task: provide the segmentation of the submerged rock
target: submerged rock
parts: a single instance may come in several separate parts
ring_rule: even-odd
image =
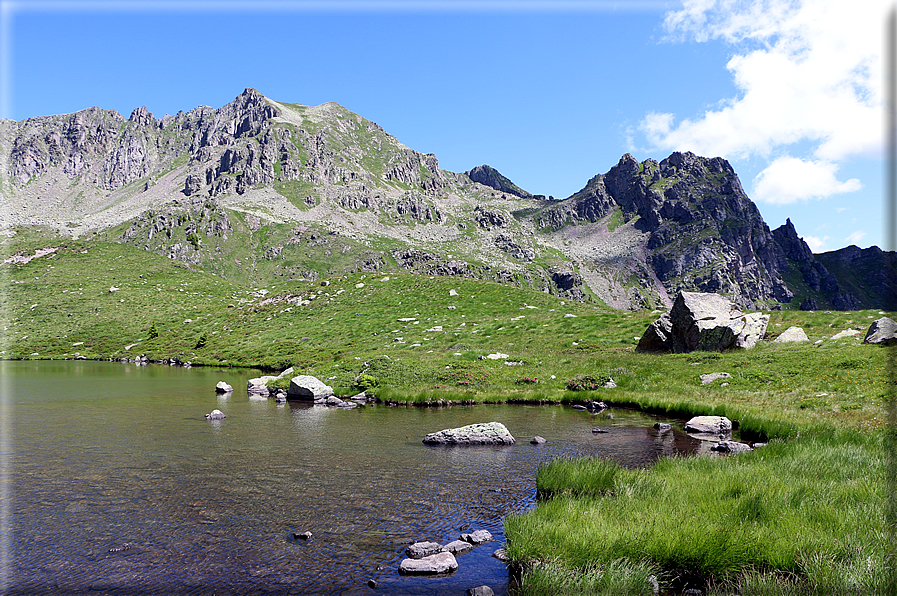
[[[423,443],[428,444],[461,445],[506,445],[515,444],[516,440],[502,423],[496,422],[473,424],[458,428],[444,430],[429,434],[423,439]]]

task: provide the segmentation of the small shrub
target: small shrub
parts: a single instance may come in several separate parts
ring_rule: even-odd
[[[610,377],[606,375],[590,376],[592,375],[579,375],[567,382],[566,388],[571,391],[593,391],[602,388],[610,381]]]
[[[380,386],[380,380],[375,376],[365,373],[359,374],[353,385],[362,391],[368,391]]]
[[[148,333],[148,339],[154,339],[158,337],[159,335],[155,322],[151,325],[151,326]]]
[[[515,380],[515,384],[522,385],[531,384],[535,384],[539,382],[539,377],[522,377]]]
[[[194,347],[194,349],[199,349],[203,348],[206,344],[207,342],[207,338],[205,334],[202,334],[197,341]]]

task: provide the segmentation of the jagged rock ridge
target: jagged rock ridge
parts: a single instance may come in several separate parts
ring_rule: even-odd
[[[854,308],[880,299],[886,279],[871,293],[846,282],[840,263],[874,262],[881,257],[846,254],[816,259],[789,224],[771,233],[726,160],[676,152],[662,161],[639,162],[627,153],[609,172],[593,177],[582,190],[559,202],[528,194],[489,165],[458,174],[440,169],[436,155],[414,152],[370,121],[334,103],[313,106],[276,102],[250,88],[219,109],[203,106],[159,119],[142,106],[126,119],[116,112],[92,108],[72,114],[31,118],[22,122],[0,121],[0,209],[3,226],[44,225],[74,235],[89,234],[134,245],[249,284],[261,279],[316,279],[345,272],[403,269],[429,275],[457,275],[531,287],[576,299],[599,298],[618,309],[667,306],[680,290],[722,293],[744,308],[774,308],[798,295],[802,304]]]

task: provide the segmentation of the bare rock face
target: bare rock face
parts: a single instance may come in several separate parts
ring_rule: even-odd
[[[731,302],[723,296],[709,293],[680,292],[670,311],[651,324],[641,338],[637,347],[637,351],[683,353],[697,350],[708,351],[721,351],[732,348],[751,348],[764,336],[770,316],[759,313],[743,313]]]
[[[439,445],[506,445],[515,444],[516,440],[502,423],[495,422],[468,425],[453,429],[447,429],[434,433],[428,434],[423,440],[424,444]]]
[[[868,330],[864,339],[864,343],[873,344],[879,344],[890,345],[897,344],[897,323],[888,317],[883,317],[874,321]]]

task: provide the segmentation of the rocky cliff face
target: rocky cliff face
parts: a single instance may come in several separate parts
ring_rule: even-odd
[[[702,158],[690,153],[676,153],[659,163],[651,159],[640,163],[627,153],[607,174],[593,177],[583,189],[566,200],[544,208],[535,218],[541,227],[557,230],[616,217],[620,224],[627,223],[644,235],[641,245],[643,268],[651,272],[656,280],[653,288],[645,288],[667,296],[689,289],[724,294],[740,305],[754,307],[765,301],[790,302],[792,295],[778,269],[781,257],[779,248],[755,206],[743,191],[737,176],[727,161],[720,158]]]
[[[334,103],[313,106],[276,102],[249,88],[221,109],[204,106],[160,118],[139,107],[126,119],[116,112],[92,108],[73,114],[33,118],[20,122],[0,121],[0,210],[3,226],[44,225],[72,235],[89,234],[134,245],[251,284],[263,279],[316,279],[349,271],[382,271],[399,268],[429,275],[460,275],[531,287],[576,299],[600,299],[613,306],[628,309],[668,305],[678,290],[721,293],[746,309],[791,302],[795,291],[806,305],[851,308],[877,298],[889,287],[884,279],[874,294],[842,281],[840,270],[880,258],[845,254],[818,261],[789,225],[771,234],[727,161],[677,152],[659,163],[626,155],[606,173],[594,176],[579,193],[559,202],[528,194],[489,165],[458,174],[442,170],[435,155],[414,152],[372,122]]]

